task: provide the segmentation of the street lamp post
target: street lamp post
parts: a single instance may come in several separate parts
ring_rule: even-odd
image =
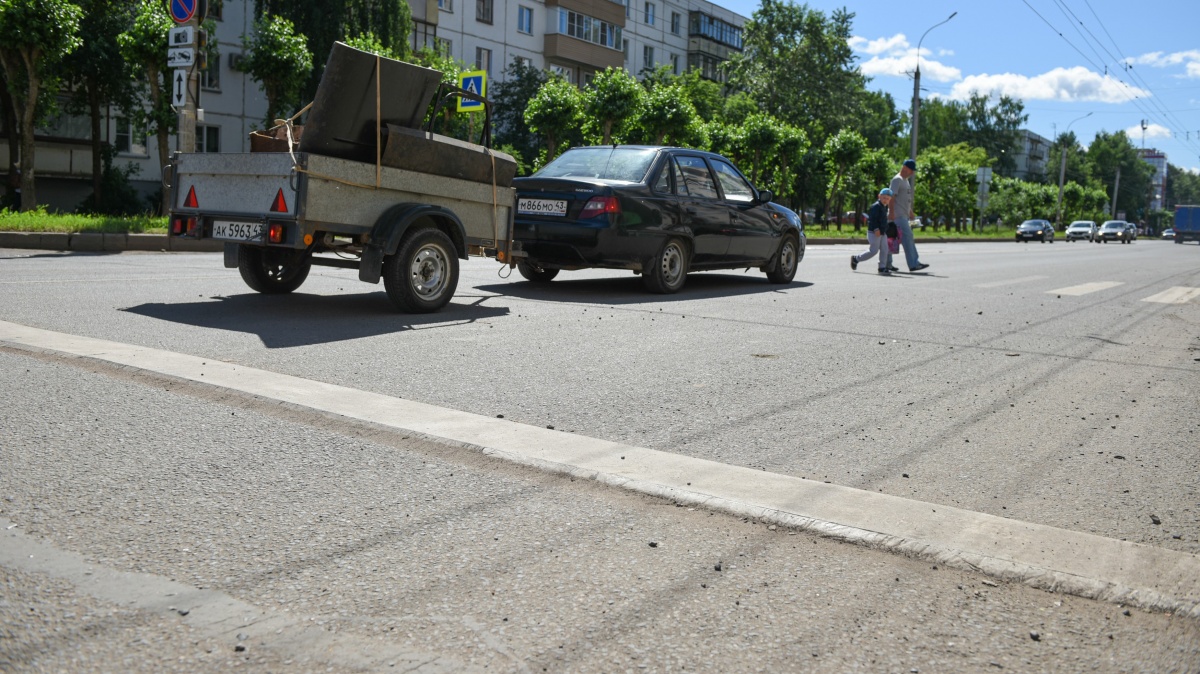
[[[912,105],[912,117],[911,146],[910,157],[915,160],[917,156],[919,117],[920,66],[920,49],[924,38],[932,29],[944,24],[954,18],[957,14],[956,10],[945,20],[936,24],[925,31],[918,43],[917,56],[917,66],[914,75],[914,91]]]
[[[1060,174],[1056,221],[1055,224],[1061,227],[1063,194],[1064,188],[1066,149],[1066,145],[1064,144],[1061,151]],[[1079,121],[1092,115],[1092,111],[1085,115],[1072,121],[1067,125],[1066,130],[1063,135],[1064,136],[1068,133],[1071,126],[1074,122]]]

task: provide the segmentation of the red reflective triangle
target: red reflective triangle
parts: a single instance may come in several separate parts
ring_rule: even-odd
[[[190,187],[184,203],[184,207],[189,208],[198,208],[198,202],[195,195],[194,186]]]
[[[271,207],[270,211],[284,213],[288,212],[288,208],[281,188],[280,188]]]

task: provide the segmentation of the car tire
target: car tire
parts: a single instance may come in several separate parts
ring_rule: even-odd
[[[787,284],[792,282],[798,269],[799,261],[799,250],[798,241],[795,236],[788,234],[783,237],[775,262],[767,273],[767,278],[771,283],[780,284]]]
[[[543,268],[527,261],[519,261],[517,264],[518,273],[527,280],[537,283],[548,283],[556,277],[560,270]]]
[[[240,245],[238,249],[238,266],[239,272],[244,281],[251,289],[264,294],[285,294],[293,292],[303,284],[311,268],[311,256],[307,250],[296,251],[292,249],[266,249],[254,246]]]
[[[396,253],[385,260],[382,273],[387,296],[396,308],[407,313],[429,313],[439,310],[450,301],[456,289],[459,273],[459,264],[455,247],[448,235],[436,228],[426,228],[410,232],[400,245]]]
[[[645,288],[650,292],[658,294],[672,294],[679,291],[685,283],[689,264],[689,255],[687,246],[681,239],[671,237],[665,241],[659,251],[648,263],[643,270],[642,278]]]

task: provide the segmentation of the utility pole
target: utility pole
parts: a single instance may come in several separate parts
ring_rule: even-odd
[[[1117,200],[1120,178],[1121,168],[1118,164],[1114,185],[1112,203],[1112,215],[1113,219],[1117,219]]]
[[[1062,216],[1062,208],[1064,188],[1066,153],[1066,146],[1064,142],[1062,148],[1060,166],[1060,173],[1056,220],[1055,224],[1061,226]],[[1071,121],[1067,126],[1063,136],[1067,135],[1072,124],[1092,115],[1091,111],[1084,116]]]
[[[168,51],[168,66],[174,68],[170,79],[172,107],[178,111],[177,151],[190,153],[195,151],[198,110],[199,82],[199,66],[203,68],[204,54],[197,51],[206,49],[206,37],[199,24],[207,17],[208,0],[173,0],[169,5],[171,17],[178,26],[171,30]]]
[[[912,120],[910,157],[915,160],[917,156],[919,119],[920,93],[920,54],[921,44],[925,36],[933,29],[951,20],[957,15],[957,10],[945,20],[927,29],[918,42],[917,57],[917,65],[914,75],[914,90],[912,104]]]

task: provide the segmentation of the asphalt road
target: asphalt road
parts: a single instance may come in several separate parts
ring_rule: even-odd
[[[215,254],[93,255],[0,251],[0,321],[191,354],[534,425],[1196,554],[1200,549],[1197,431],[1200,302],[1163,303],[1170,288],[1200,288],[1198,248],[1144,240],[1131,244],[959,244],[922,246],[928,273],[884,278],[848,269],[849,247],[811,247],[792,286],[771,286],[759,272],[694,274],[679,296],[648,296],[632,274],[567,272],[546,287],[499,276],[495,264],[469,261],[452,307],[431,317],[392,314],[382,293],[343,271],[318,269],[292,297],[254,296]],[[309,666],[351,668],[347,654],[388,647],[429,668],[485,667],[505,671],[703,670],[1036,671],[1197,671],[1200,629],[1194,621],[1005,584],[907,559],[514,467],[463,452],[96,364],[5,349],[0,354],[6,432],[0,513],[30,537],[109,569],[143,573],[221,592],[266,611],[302,616],[349,640],[328,651],[295,658]],[[239,653],[219,630],[181,636],[180,616],[142,606],[123,612],[28,570],[5,567],[1,655],[17,668],[70,669],[70,657],[125,658],[129,670],[219,671],[234,661],[268,670],[290,654],[266,636]],[[38,606],[45,621],[31,621],[24,605]]]

